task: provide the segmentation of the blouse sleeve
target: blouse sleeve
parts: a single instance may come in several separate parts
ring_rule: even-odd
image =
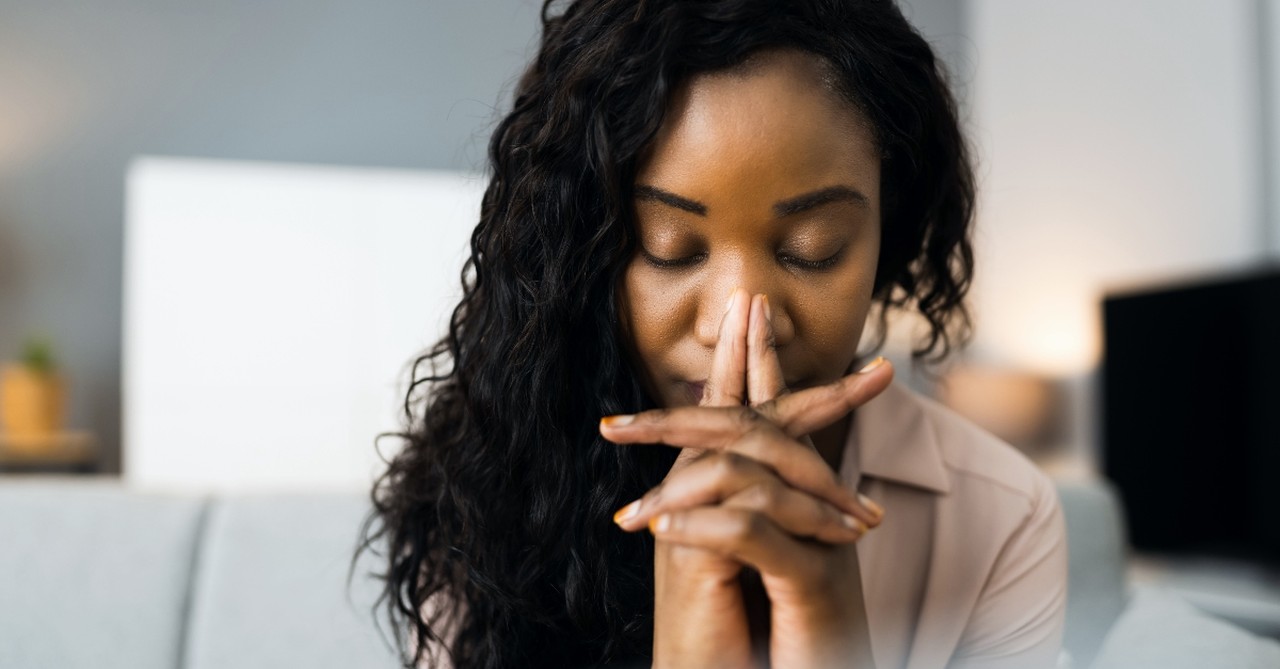
[[[1068,554],[1064,519],[1055,489],[1047,477],[1040,475],[1026,518],[1010,536],[999,554],[951,661],[949,669],[1048,669],[1056,666],[1061,648],[1066,612]]]

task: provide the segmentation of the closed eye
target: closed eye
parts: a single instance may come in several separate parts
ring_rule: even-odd
[[[842,258],[845,250],[842,248],[833,255],[829,257],[819,260],[812,260],[784,254],[780,256],[780,260],[785,263],[807,271],[821,271],[830,269],[838,264]]]
[[[843,248],[832,256],[818,260],[812,260],[785,254],[779,255],[779,261],[797,268],[808,271],[823,271],[833,267],[839,263],[843,255]],[[656,256],[642,249],[641,254],[645,261],[653,267],[661,269],[682,269],[691,267],[705,259],[707,253],[701,253],[679,258],[664,258]]]
[[[690,267],[698,263],[706,257],[706,253],[701,253],[680,258],[671,259],[658,257],[650,253],[646,250],[641,249],[642,256],[646,262],[654,267],[662,269],[681,269]]]

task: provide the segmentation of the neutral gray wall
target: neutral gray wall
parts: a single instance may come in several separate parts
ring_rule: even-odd
[[[0,0],[0,360],[14,357],[27,333],[49,333],[71,380],[70,425],[96,432],[104,452],[103,471],[119,472],[123,178],[131,156],[148,154],[416,168],[480,168],[487,135],[537,36],[539,1],[527,0],[291,0],[182,3],[141,0],[94,2]],[[937,37],[943,57],[954,60],[960,52],[961,3],[950,0],[912,0],[904,10],[928,35]],[[209,420],[219,420],[218,407],[210,407]]]
[[[948,71],[952,87],[962,106],[967,109],[968,95],[975,69],[972,39],[965,34],[968,0],[899,0],[899,4],[908,20],[912,22],[931,43],[937,56],[941,58]]]
[[[1259,148],[1259,179],[1264,198],[1262,209],[1263,216],[1258,234],[1262,260],[1280,268],[1280,41],[1275,38],[1280,35],[1280,3],[1276,0],[1256,0],[1258,34],[1252,36],[1256,46],[1259,65],[1261,116],[1263,123]]]
[[[474,168],[480,166],[487,132],[536,35],[538,6],[533,0],[302,0],[190,2],[143,0],[80,2],[0,0],[0,360],[14,357],[28,332],[48,332],[71,378],[70,425],[95,431],[104,450],[104,471],[119,472],[123,182],[127,162],[137,153],[416,168]],[[209,420],[219,420],[218,407],[210,407]]]

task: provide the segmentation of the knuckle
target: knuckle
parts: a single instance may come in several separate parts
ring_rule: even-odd
[[[682,563],[692,561],[703,557],[703,552],[699,549],[678,544],[669,543],[659,541],[667,550],[672,560],[678,563]]]
[[[649,510],[661,501],[663,491],[665,486],[661,484],[646,492],[641,498],[641,509],[645,510]]]
[[[765,530],[768,520],[763,514],[752,512],[747,515],[746,527],[747,537],[752,538],[761,536]]]
[[[763,417],[754,407],[748,406],[743,406],[734,408],[734,421],[745,429],[753,429],[763,421]]]
[[[776,463],[773,458],[776,453],[775,449],[777,445],[765,429],[761,429],[753,430],[742,437],[739,441],[740,447],[750,452],[766,454],[761,458],[766,465],[776,469]]]
[[[751,539],[755,534],[759,517],[756,513],[748,511],[734,515],[734,520],[729,529],[729,539],[736,544],[741,544]]]
[[[818,525],[828,524],[840,527],[847,527],[846,514],[839,509],[826,502],[818,502],[812,508],[813,522]]]
[[[670,418],[671,414],[670,410],[665,408],[657,408],[642,413],[642,419],[647,423],[657,425],[665,424]]]
[[[759,403],[753,406],[754,410],[762,417],[771,422],[775,421],[778,415],[778,398],[790,392],[784,387],[775,398]]]
[[[717,452],[710,464],[713,476],[720,481],[730,480],[737,477],[743,470],[743,464],[740,456],[730,453]]]
[[[743,507],[759,511],[773,507],[778,502],[778,494],[775,488],[763,482],[759,482],[748,487],[739,494],[738,501]]]

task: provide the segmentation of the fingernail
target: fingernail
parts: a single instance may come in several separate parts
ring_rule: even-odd
[[[884,510],[883,507],[863,494],[859,493],[857,497],[859,502],[876,516],[881,518],[884,514]]]
[[[884,356],[877,356],[874,360],[859,370],[858,374],[865,374],[874,370],[884,364],[885,360]]]
[[[772,319],[772,314],[770,304],[767,295],[762,295],[762,302],[765,316],[767,321],[771,323]]]
[[[867,525],[855,517],[847,514],[843,514],[842,517],[843,524],[848,528],[865,534],[868,530]]]
[[[663,514],[652,518],[649,522],[649,528],[652,533],[663,532],[670,528],[671,520],[669,514]]]
[[[725,314],[727,314],[731,311],[736,299],[739,288],[735,287],[731,292],[725,307]]]
[[[622,508],[615,513],[613,517],[614,523],[620,525],[624,522],[636,516],[639,512],[641,504],[641,500],[635,500]]]
[[[601,418],[601,425],[608,427],[618,427],[625,426],[633,422],[635,417],[634,415],[614,415]]]

